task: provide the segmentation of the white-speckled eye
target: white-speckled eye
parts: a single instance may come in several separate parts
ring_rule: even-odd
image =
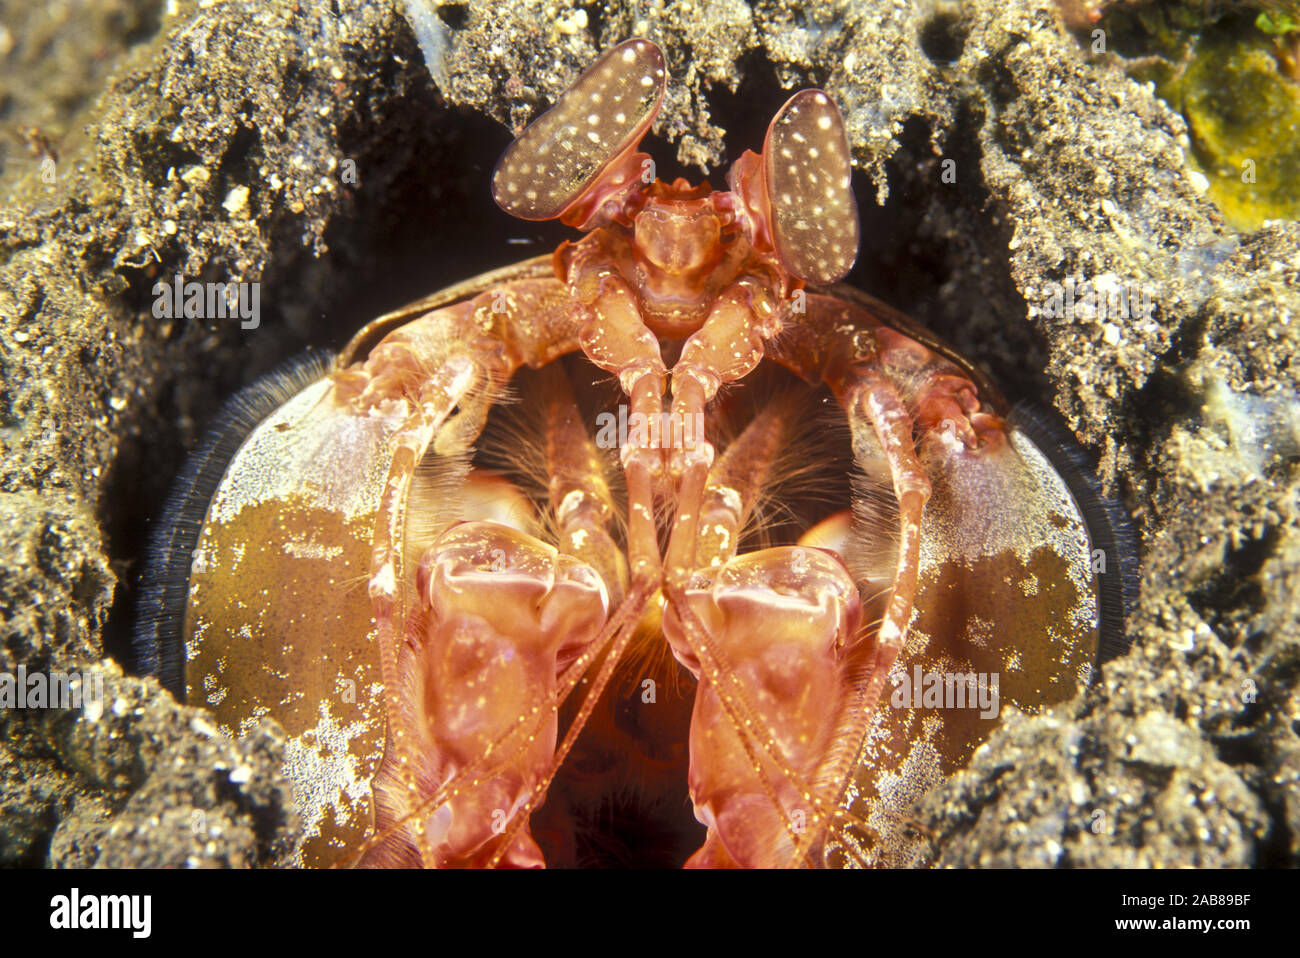
[[[811,284],[822,285],[840,281],[854,265],[859,247],[859,220],[850,181],[851,161],[847,136],[841,113],[831,97],[819,90],[804,90],[788,100],[770,124],[763,151],[768,199],[772,214],[772,231],[776,254],[787,271]]]
[[[641,140],[649,129],[661,105],[666,84],[665,60],[658,45],[643,39],[632,39],[606,52],[563,93],[554,106],[531,123],[501,157],[494,172],[492,186],[494,199],[506,212],[525,220],[555,219],[595,183],[608,163]]]

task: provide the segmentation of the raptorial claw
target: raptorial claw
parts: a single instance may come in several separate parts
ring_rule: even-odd
[[[800,835],[812,827],[818,812],[813,791],[819,784],[819,767],[829,751],[848,692],[847,669],[858,633],[860,602],[854,583],[838,558],[818,548],[789,547],[764,550],[735,558],[719,569],[710,586],[686,590],[684,604],[671,606],[664,620],[664,634],[678,659],[700,677],[703,671],[696,654],[706,633],[737,679],[749,690],[753,711],[763,726],[747,732],[769,739],[759,745],[777,750],[801,781],[791,782],[763,756],[763,749],[744,746],[746,730],[735,727],[724,711],[721,696],[727,695],[702,676],[691,727],[690,788],[698,819],[709,827],[705,844],[686,864],[697,867],[776,867],[793,863]]]
[[[389,749],[375,777],[376,830],[387,838],[365,856],[366,865],[428,864],[439,866],[480,864],[499,851],[497,840],[548,767],[556,743],[557,723],[554,707],[559,672],[597,634],[606,617],[608,597],[603,582],[593,569],[532,537],[494,522],[473,522],[454,527],[424,554],[417,579],[422,611],[412,617],[392,681],[399,688],[399,714],[408,717],[407,731],[416,746],[403,755]],[[455,799],[411,814],[434,791],[493,750],[498,754]],[[542,854],[524,826],[519,829],[504,854],[507,864],[524,867],[542,866]],[[526,724],[528,703],[552,705],[535,729]]]

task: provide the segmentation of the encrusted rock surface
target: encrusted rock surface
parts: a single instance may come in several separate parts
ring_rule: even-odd
[[[130,7],[131,16],[70,19],[41,55],[29,42],[44,26],[0,36],[0,86],[19,90],[25,75],[58,75],[61,92],[11,98],[14,116],[45,135],[4,144],[0,250],[0,668],[85,668],[105,677],[103,712],[0,712],[0,864],[266,865],[292,840],[294,824],[273,727],[237,745],[213,737],[201,711],[179,706],[151,680],[124,676],[117,667],[145,530],[182,455],[225,395],[307,343],[336,345],[367,317],[445,283],[546,248],[505,244],[559,235],[509,222],[485,200],[492,160],[516,128],[552,99],[601,48],[636,31],[663,45],[675,83],[655,132],[674,143],[681,163],[718,166],[752,143],[791,85],[821,84],[844,105],[861,180],[866,244],[855,282],[915,315],[989,366],[1006,390],[1052,403],[1098,459],[1104,482],[1134,513],[1142,544],[1142,595],[1129,627],[1136,646],[1076,700],[1042,716],[1011,716],[968,769],[927,796],[920,811],[938,865],[1251,865],[1300,863],[1300,489],[1300,402],[1292,359],[1300,332],[1300,224],[1280,221],[1248,235],[1229,231],[1185,165],[1185,124],[1110,55],[1095,55],[1062,27],[1050,0],[659,3],[453,3],[409,20],[402,6],[352,0],[303,3],[179,1]],[[262,284],[260,325],[154,318],[152,285],[171,276]],[[1147,289],[1152,314],[1121,319],[1052,309],[1050,290],[1073,277],[1077,285]]]

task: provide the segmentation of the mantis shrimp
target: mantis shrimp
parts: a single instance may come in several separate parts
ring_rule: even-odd
[[[696,867],[902,864],[925,860],[908,804],[964,761],[995,727],[1001,703],[1033,710],[1073,696],[1123,622],[1116,511],[1096,506],[1095,480],[1033,420],[1017,420],[978,370],[905,316],[840,283],[858,257],[859,226],[844,119],[826,92],[801,90],[775,114],[759,153],[745,152],[729,169],[726,189],[659,180],[640,145],[659,112],[668,80],[664,57],[654,42],[633,38],[606,52],[506,150],[491,180],[497,204],[524,221],[559,220],[585,234],[545,256],[485,274],[371,322],[334,359],[305,362],[235,398],[222,427],[192,460],[156,537],[135,638],[144,667],[237,736],[269,715],[288,732],[287,766],[306,828],[300,863],[443,867],[628,862],[641,850]],[[614,839],[592,838],[602,818],[651,821]]]

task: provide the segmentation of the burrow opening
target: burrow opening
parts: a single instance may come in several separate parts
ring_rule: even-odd
[[[447,108],[428,77],[412,36],[396,40],[407,72],[400,97],[359,120],[342,145],[364,172],[355,196],[333,220],[325,239],[329,251],[319,260],[309,254],[298,235],[274,235],[276,255],[262,281],[266,288],[307,288],[326,271],[340,293],[292,316],[277,316],[272,301],[259,329],[197,382],[176,375],[165,384],[155,423],[124,444],[109,478],[100,511],[109,551],[121,579],[105,633],[106,650],[130,669],[135,665],[129,642],[136,581],[151,531],[186,449],[231,392],[309,346],[337,349],[368,320],[437,289],[515,261],[549,252],[576,233],[560,225],[523,223],[498,210],[487,188],[496,160],[512,137],[498,122],[474,112]],[[980,176],[976,108],[962,106],[943,155],[934,153],[931,128],[920,118],[906,123],[897,152],[887,165],[890,199],[878,207],[873,186],[859,169],[852,177],[863,225],[863,247],[848,281],[909,314],[990,370],[1009,398],[1046,395],[1046,345],[1023,320],[1024,308],[1011,278],[1006,249],[1013,227],[989,195]],[[755,54],[743,63],[745,78],[735,93],[720,88],[706,92],[715,122],[725,130],[726,164],[708,175],[715,187],[722,186],[727,166],[746,149],[759,149],[769,120],[793,91],[781,88],[770,65]],[[664,178],[702,175],[677,163],[673,146],[654,136],[646,144]],[[943,160],[952,160],[957,176],[948,183]]]

